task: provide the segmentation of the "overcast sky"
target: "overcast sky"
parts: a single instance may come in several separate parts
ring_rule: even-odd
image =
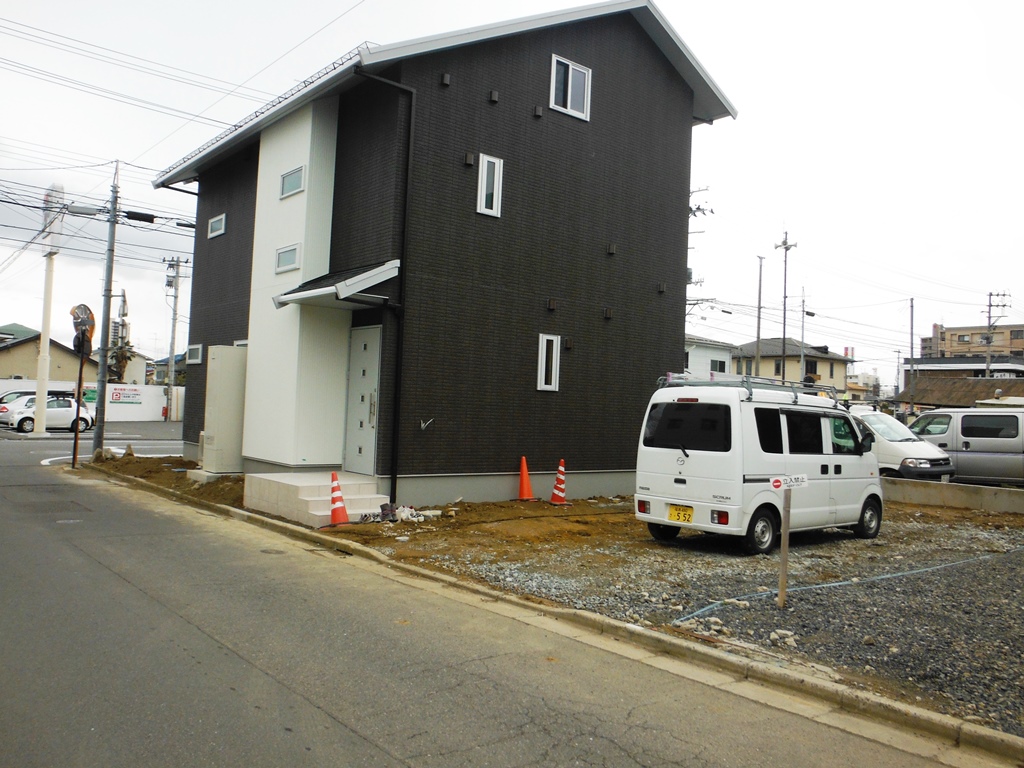
[[[896,361],[935,324],[982,325],[987,319],[990,292],[999,323],[1022,323],[1020,290],[1024,162],[1023,45],[1024,3],[907,1],[849,3],[661,0],[657,6],[738,110],[738,117],[694,128],[692,199],[715,212],[692,222],[690,264],[700,284],[692,287],[687,332],[737,344],[755,340],[759,256],[763,256],[761,337],[781,336],[783,278],[782,237],[789,233],[787,336],[801,338],[801,297],[814,317],[804,317],[803,336],[811,344],[854,349],[857,372],[878,372],[884,384],[894,382]],[[109,198],[115,159],[121,160],[122,208],[163,215],[156,225],[119,226],[114,292],[126,291],[135,348],[153,357],[167,356],[172,312],[162,259],[191,257],[191,234],[174,223],[194,217],[194,198],[151,188],[152,177],[227,127],[363,42],[395,42],[582,5],[564,0],[491,1],[297,0],[288,6],[255,0],[244,6],[219,0],[180,0],[171,6],[109,0],[97,7],[60,0],[46,4],[19,4],[0,10],[0,82],[4,105],[0,136],[0,322],[40,327],[44,269],[37,249],[9,258],[40,226],[39,201],[50,183],[63,183],[67,200],[100,206]],[[106,226],[102,219],[67,219],[65,250],[57,260],[52,336],[71,345],[70,307],[85,302],[100,316]],[[183,281],[176,351],[186,349],[189,281]]]

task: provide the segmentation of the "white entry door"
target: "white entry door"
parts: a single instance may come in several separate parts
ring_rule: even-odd
[[[375,464],[381,336],[381,327],[352,328],[350,339],[346,440],[345,445],[344,469],[348,472],[371,475],[375,474]]]

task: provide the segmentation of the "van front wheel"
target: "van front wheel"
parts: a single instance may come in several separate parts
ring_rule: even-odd
[[[775,517],[769,510],[759,509],[754,513],[744,538],[744,547],[748,554],[769,554],[773,548],[778,534],[778,528]]]
[[[679,527],[653,523],[648,523],[649,531],[653,538],[659,541],[670,541],[676,538],[680,531]]]
[[[870,497],[863,505],[859,522],[852,528],[857,538],[866,539],[872,539],[877,537],[880,530],[882,518],[882,511],[881,506],[878,500]]]

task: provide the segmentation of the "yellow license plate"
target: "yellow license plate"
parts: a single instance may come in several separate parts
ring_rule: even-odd
[[[693,515],[693,508],[689,506],[674,505],[670,505],[668,512],[668,520],[676,522],[688,523],[692,523]]]

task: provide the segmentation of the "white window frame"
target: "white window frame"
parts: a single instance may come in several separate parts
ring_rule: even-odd
[[[559,383],[561,338],[557,335],[539,334],[538,351],[537,382],[537,391],[559,391]]]
[[[296,270],[300,268],[301,264],[301,245],[296,243],[277,249],[275,260],[275,273],[282,273]],[[295,260],[293,264],[282,266],[280,261],[282,254],[294,250],[295,252]]]
[[[591,70],[556,54],[552,54],[550,93],[550,108],[557,111],[588,121],[590,117],[590,103],[592,74]],[[583,110],[572,109],[574,91],[573,86],[573,72],[582,73],[585,77],[585,88]],[[564,107],[556,102],[556,88],[558,80],[557,76],[559,64],[567,65],[569,74],[566,90],[566,102]]]
[[[201,364],[203,360],[203,344],[196,344],[194,345],[189,345],[187,349],[185,361],[186,365]]]
[[[208,219],[208,239],[210,239],[223,235],[226,231],[226,212],[219,215]]]
[[[477,212],[483,214],[497,217],[501,217],[503,170],[503,160],[488,155],[480,154],[479,159]],[[488,187],[488,171],[493,168],[493,190]],[[488,193],[493,191],[493,195],[491,205],[486,204]]]
[[[280,198],[283,199],[302,192],[305,190],[305,166],[300,166],[281,175],[281,179]],[[286,192],[284,188],[286,179],[295,175],[299,174],[300,180],[299,187],[295,189]]]

